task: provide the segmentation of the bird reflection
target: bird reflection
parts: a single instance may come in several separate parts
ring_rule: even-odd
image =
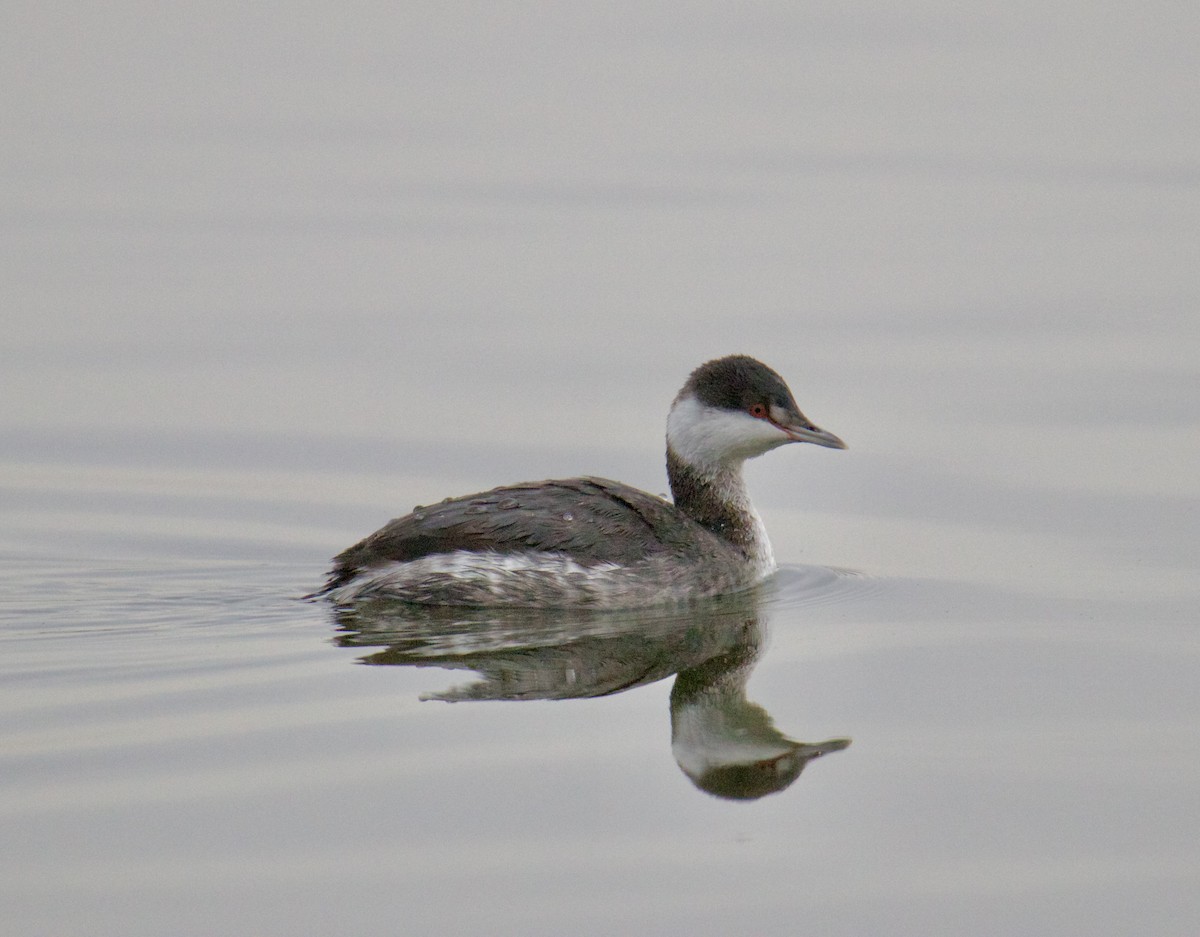
[[[765,630],[761,590],[690,604],[685,609],[594,612],[583,610],[478,609],[415,606],[378,599],[337,610],[339,646],[382,649],[360,658],[366,664],[429,667],[473,672],[478,679],[421,698],[448,701],[580,699],[610,695],[677,675],[670,697],[673,755],[681,770],[697,788],[722,799],[751,800],[788,788],[811,759],[847,747],[851,740],[839,738],[817,743],[797,742],[776,729],[768,712],[746,698],[746,683],[763,650]]]

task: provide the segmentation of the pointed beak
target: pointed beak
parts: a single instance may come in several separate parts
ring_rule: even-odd
[[[837,436],[812,424],[797,423],[777,424],[788,436],[791,441],[813,443],[825,447],[837,449],[847,449],[846,444]]]
[[[846,444],[837,436],[816,426],[794,405],[787,407],[772,405],[766,417],[769,422],[786,435],[791,442],[806,442],[830,448],[847,449]]]

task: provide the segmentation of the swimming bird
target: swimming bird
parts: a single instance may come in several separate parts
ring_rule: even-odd
[[[670,406],[666,434],[666,466],[673,502],[606,478],[583,477],[518,484],[446,500],[394,520],[336,556],[327,583],[318,593],[343,606],[376,596],[422,605],[611,609],[637,607],[704,598],[748,589],[766,578],[777,568],[766,530],[749,497],[743,477],[743,462],[789,443],[810,443],[836,449],[847,448],[840,438],[814,425],[800,410],[784,380],[775,371],[750,356],[732,355],[704,363],[692,372]]]

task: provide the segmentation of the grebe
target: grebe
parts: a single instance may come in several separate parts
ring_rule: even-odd
[[[787,385],[776,372],[749,356],[733,355],[707,362],[694,370],[674,400],[667,419],[666,466],[674,503],[617,482],[589,477],[526,483],[443,501],[394,520],[336,557],[328,582],[318,593],[341,605],[378,596],[422,605],[625,608],[654,605],[739,591],[759,583],[775,570],[775,560],[763,523],[751,504],[742,475],[743,462],[787,443],[806,442],[837,449],[847,448],[838,437],[812,424],[799,409]]]

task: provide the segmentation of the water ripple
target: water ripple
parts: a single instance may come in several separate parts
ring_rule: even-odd
[[[890,588],[890,582],[860,571],[840,568],[796,564],[781,567],[775,578],[771,601],[773,607],[783,610],[804,608],[856,601],[879,594]]]

